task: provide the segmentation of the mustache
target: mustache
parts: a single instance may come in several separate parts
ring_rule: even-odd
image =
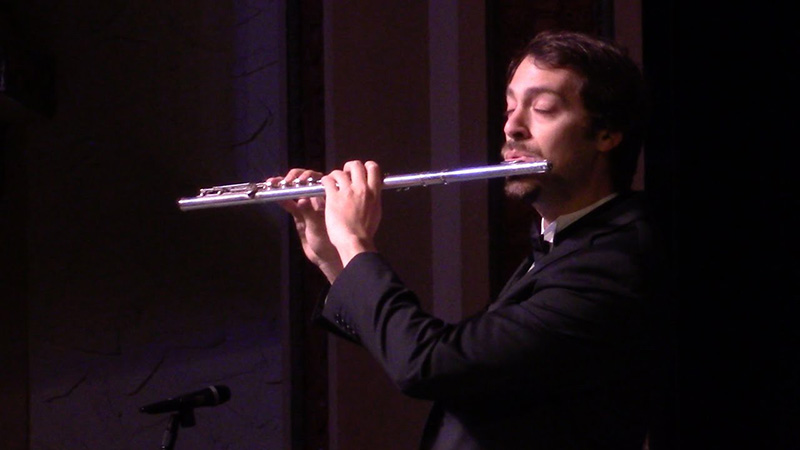
[[[529,156],[542,156],[537,149],[523,143],[515,141],[507,141],[502,144],[501,152],[504,153],[508,152],[515,151],[522,153]]]

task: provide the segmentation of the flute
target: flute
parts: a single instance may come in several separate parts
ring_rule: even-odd
[[[276,186],[263,182],[232,184],[200,189],[199,194],[194,197],[186,197],[178,200],[179,208],[184,211],[190,210],[259,203],[274,201],[322,196],[326,192],[318,179],[305,184],[296,181],[290,184],[280,183]],[[547,161],[522,163],[510,161],[501,164],[435,172],[424,172],[404,175],[388,176],[383,179],[383,189],[407,189],[413,187],[422,187],[468,181],[548,172],[552,165]]]

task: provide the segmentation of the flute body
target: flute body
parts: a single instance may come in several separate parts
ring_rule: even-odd
[[[229,206],[322,196],[325,192],[322,185],[317,181],[310,184],[298,184],[271,186],[265,182],[233,184],[201,189],[197,196],[178,199],[179,208],[184,211]],[[383,189],[405,189],[413,187],[421,187],[459,182],[548,172],[552,165],[547,161],[522,163],[509,163],[435,172],[426,172],[404,175],[388,176],[384,178]]]

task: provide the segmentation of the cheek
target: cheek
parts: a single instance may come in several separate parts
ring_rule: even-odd
[[[572,120],[563,120],[565,121],[550,124],[547,127],[543,126],[539,128],[540,132],[536,139],[546,152],[555,155],[565,152],[569,152],[571,149],[584,148],[591,144],[591,140],[587,138],[587,128],[582,123]]]

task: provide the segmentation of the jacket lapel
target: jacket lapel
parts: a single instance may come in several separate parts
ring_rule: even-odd
[[[519,302],[528,298],[532,293],[537,275],[554,262],[564,258],[581,249],[590,246],[595,237],[608,233],[621,226],[626,225],[641,217],[642,212],[640,208],[631,204],[639,205],[637,195],[629,194],[622,194],[576,221],[560,233],[556,234],[555,244],[552,250],[537,261],[533,269],[528,270],[533,262],[533,258],[529,255],[511,277],[494,302],[490,305],[489,310],[495,309],[503,304]]]
[[[503,288],[498,295],[497,299],[501,299],[505,297],[509,294],[511,288],[523,277],[528,273],[530,267],[533,262],[533,258],[529,254],[525,259],[519,266],[509,279]]]

